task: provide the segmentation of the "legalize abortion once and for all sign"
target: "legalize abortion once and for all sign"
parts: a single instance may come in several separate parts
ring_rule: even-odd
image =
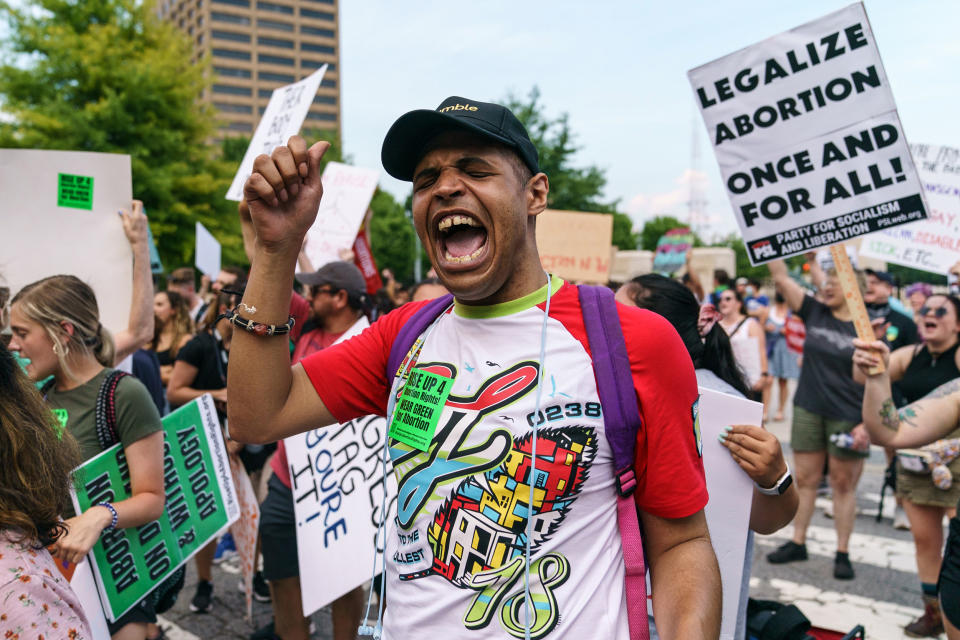
[[[731,204],[753,264],[798,254],[880,230],[924,219],[928,216],[922,190],[903,132],[892,94],[864,8],[858,3],[687,72],[711,139]]]
[[[159,520],[136,527],[106,531],[94,546],[89,556],[103,607],[108,619],[115,621],[174,572],[194,554],[238,518],[239,509],[225,448],[212,398],[207,394],[171,413],[163,419],[164,439],[164,479],[166,500],[164,514]],[[101,502],[116,503],[131,496],[129,468],[121,445],[116,444],[77,468],[74,473],[75,491],[72,497],[76,511],[80,513]]]

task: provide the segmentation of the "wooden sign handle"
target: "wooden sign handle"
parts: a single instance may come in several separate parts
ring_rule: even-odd
[[[830,250],[845,301],[859,339],[872,342],[876,337],[858,285],[856,275],[849,260],[844,244],[831,245]],[[881,373],[885,370],[882,360],[877,366],[869,371],[873,375]]]

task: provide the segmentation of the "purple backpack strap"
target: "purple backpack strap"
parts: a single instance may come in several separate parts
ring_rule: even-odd
[[[631,640],[648,640],[650,636],[647,614],[646,568],[639,522],[633,496],[637,484],[633,466],[637,432],[642,428],[629,359],[612,291],[607,288],[581,285],[578,289],[582,312],[591,353],[594,372],[604,417],[605,434],[612,450],[616,477],[618,522],[625,565],[625,584],[629,627]]]
[[[453,297],[450,293],[429,302],[409,318],[402,328],[391,346],[386,369],[386,379],[389,385],[394,379],[400,366],[410,349],[418,338],[441,313],[451,304]]]

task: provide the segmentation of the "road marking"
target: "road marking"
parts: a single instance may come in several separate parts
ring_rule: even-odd
[[[916,573],[915,548],[912,540],[900,540],[879,536],[854,532],[851,536],[849,547],[851,561],[887,569]],[[809,554],[833,558],[836,551],[836,533],[834,528],[810,525],[807,530],[806,548]],[[760,546],[771,547],[779,546],[783,542],[792,538],[792,527],[787,527],[769,536],[756,536],[756,541]]]
[[[923,613],[921,609],[834,591],[822,590],[814,586],[775,578],[767,580],[754,577],[749,580],[752,593],[761,593],[763,598],[770,598],[769,589],[779,592],[774,599],[795,604],[814,626],[847,633],[860,623],[865,627],[865,636],[871,640],[901,640],[904,636],[903,627]]]
[[[171,621],[165,618],[161,615],[157,615],[158,625],[163,627],[166,637],[172,640],[200,640],[199,637],[183,629]]]

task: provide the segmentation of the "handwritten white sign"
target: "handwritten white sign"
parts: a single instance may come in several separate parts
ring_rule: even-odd
[[[196,238],[195,255],[195,266],[203,273],[212,279],[216,279],[219,273],[221,265],[221,245],[216,239],[200,222],[196,222],[195,227]]]
[[[39,279],[58,274],[72,274],[89,284],[96,293],[102,324],[113,332],[127,327],[132,291],[132,252],[123,230],[118,210],[131,208],[132,194],[130,156],[117,154],[63,151],[0,149],[0,274],[13,293]]]
[[[298,82],[275,89],[232,183],[226,195],[226,199],[237,201],[243,200],[243,185],[252,172],[255,158],[262,154],[271,154],[276,147],[285,145],[290,137],[298,134],[328,66],[324,64],[320,69]]]
[[[377,541],[378,526],[394,508],[397,490],[391,459],[387,456],[385,472],[382,464],[383,446],[387,433],[386,419],[379,416],[367,416],[337,425],[332,425],[289,437],[284,440],[294,502],[303,612],[309,615],[370,579],[375,553],[383,551],[382,539]],[[362,318],[336,341],[341,342],[359,333],[370,324]]]
[[[910,147],[926,196],[930,211],[926,220],[875,233],[865,237],[860,249],[863,255],[906,266],[939,274],[946,274],[949,268],[960,260],[960,149],[937,145],[915,144]]]
[[[305,252],[314,268],[318,268],[330,262],[340,260],[339,251],[352,248],[379,179],[379,171],[335,162],[328,162],[321,177],[324,191],[316,220],[308,232]]]

